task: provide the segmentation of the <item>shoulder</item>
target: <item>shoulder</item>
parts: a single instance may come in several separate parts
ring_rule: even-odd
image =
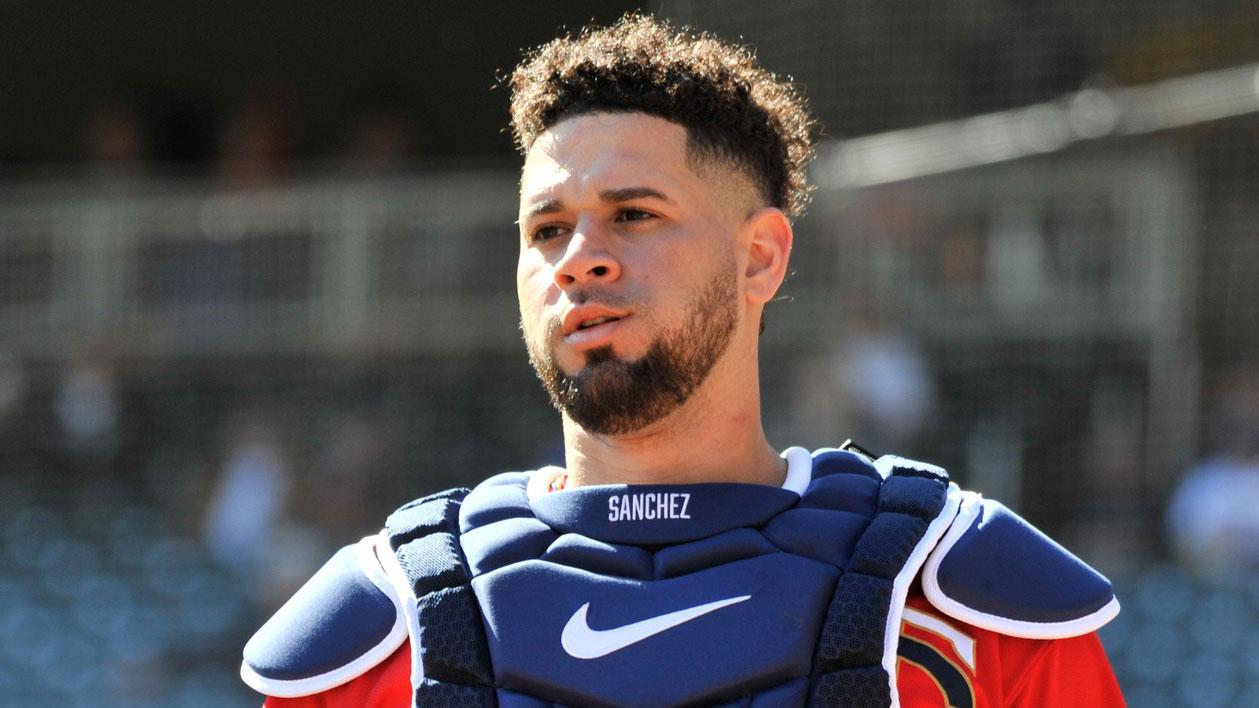
[[[246,685],[269,696],[290,697],[310,695],[339,686],[371,670],[395,652],[407,639],[406,623],[401,605],[378,559],[376,548],[380,536],[372,536],[340,550],[259,629],[245,646],[241,674]]]
[[[970,625],[1008,636],[1032,639],[1057,639],[1086,635],[1105,625],[1119,613],[1119,605],[1109,581],[1089,565],[1000,503],[959,488],[940,467],[892,455],[874,456],[849,442],[837,449],[827,448],[813,452],[810,490],[821,489],[836,478],[846,481],[857,478],[876,480],[878,509],[891,511],[924,510],[934,517],[922,546],[912,553],[907,571],[916,574],[926,600],[945,615]],[[860,472],[865,475],[837,475],[837,471]],[[849,485],[840,490],[846,496],[853,492]]]
[[[1005,635],[1033,639],[1056,639],[1084,635],[1095,631],[1119,614],[1119,604],[1108,579],[1002,504],[955,488],[950,491],[959,497],[958,512],[945,533],[928,556],[919,577],[925,598],[944,614],[971,625]]]
[[[917,592],[911,594],[905,609],[899,645],[898,684],[902,705],[1042,706],[1047,705],[1108,706],[1123,705],[1122,695],[1096,631],[1052,640],[1020,637],[975,626],[947,615]]]
[[[406,606],[414,619],[413,597],[420,580],[442,581],[448,565],[463,563],[453,550],[461,504],[469,490],[453,489],[409,502],[390,515],[382,532],[340,550],[267,621],[246,644],[240,674],[247,685],[268,696],[284,698],[318,695],[346,684],[379,666],[409,640],[408,613],[401,598],[413,601]],[[434,563],[435,559],[448,559],[448,564]]]
[[[874,456],[848,442],[838,450],[829,448],[813,452],[811,489],[838,477],[849,479],[855,475],[835,475],[834,471],[859,471],[879,482],[878,508],[894,511],[936,510],[922,547],[913,552],[907,571],[916,573],[926,600],[945,615],[972,626],[1014,637],[1033,639],[1057,639],[1091,634],[1119,614],[1119,605],[1109,581],[1089,565],[1000,503],[959,488],[940,467],[892,455]]]

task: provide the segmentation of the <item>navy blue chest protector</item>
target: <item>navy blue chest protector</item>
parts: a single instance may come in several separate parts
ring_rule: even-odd
[[[424,670],[414,697],[415,706],[698,705],[745,706],[890,706],[894,679],[888,672],[907,586],[920,565],[946,507],[948,480],[940,469],[895,467],[885,477],[854,453],[831,451],[817,454],[805,493],[745,484],[651,485],[586,487],[528,498],[528,473],[511,473],[491,478],[471,492],[457,490],[421,499],[397,510],[385,525],[390,545],[415,598],[411,646]]]

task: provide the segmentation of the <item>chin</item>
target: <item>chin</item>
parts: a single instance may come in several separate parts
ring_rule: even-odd
[[[611,345],[605,345],[585,352],[585,362],[587,367],[594,366],[617,360],[625,360],[617,354]]]

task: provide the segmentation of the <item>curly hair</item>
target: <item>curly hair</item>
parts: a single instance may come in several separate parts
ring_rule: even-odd
[[[811,134],[814,126],[804,99],[791,80],[778,77],[758,65],[751,51],[707,34],[675,29],[669,22],[630,13],[609,27],[586,27],[577,34],[560,37],[529,52],[510,77],[512,131],[518,149],[525,154],[540,134],[565,118],[592,112],[641,112],[669,120],[687,130],[688,159],[706,158],[724,161],[742,170],[759,190],[764,201],[793,217],[801,215],[810,195],[805,168],[813,153]]]

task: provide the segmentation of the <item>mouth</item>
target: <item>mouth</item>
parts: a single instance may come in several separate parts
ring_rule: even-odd
[[[602,316],[587,320],[586,320],[578,324],[577,329],[578,331],[588,329],[609,322],[619,321],[620,317],[606,316]]]
[[[628,312],[612,310],[601,306],[583,305],[569,311],[563,319],[562,338],[566,345],[582,350],[602,346],[609,343],[609,339],[629,316]]]
[[[609,325],[620,321],[629,316],[628,312],[614,309],[600,305],[587,304],[574,307],[564,314],[562,321],[562,335],[566,338],[576,333],[591,330]]]
[[[583,322],[575,330],[564,336],[564,343],[581,351],[609,344],[611,338],[624,318],[616,318],[602,317]]]

